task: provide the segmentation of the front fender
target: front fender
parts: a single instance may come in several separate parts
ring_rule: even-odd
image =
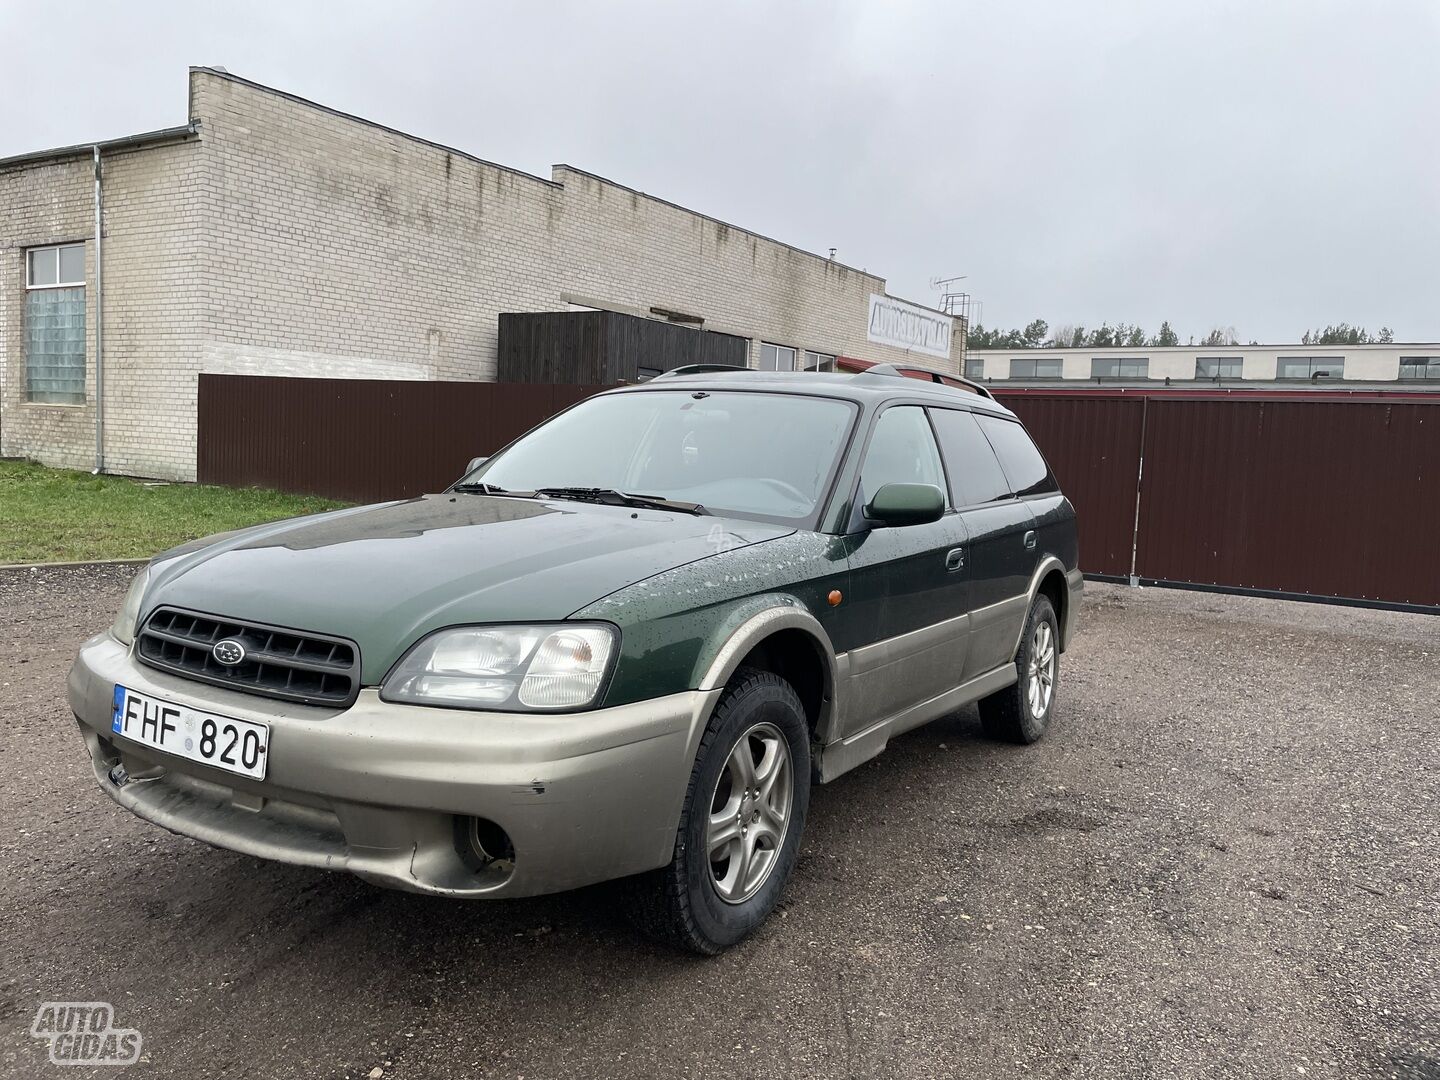
[[[574,613],[570,618],[608,620],[621,628],[621,653],[604,703],[609,706],[682,691],[723,686],[748,651],[770,634],[796,629],[806,630],[818,653],[824,653],[827,678],[833,679],[834,653],[825,625],[831,618],[830,591],[847,587],[844,546],[828,535],[800,532],[701,560],[639,582]]]
[[[823,656],[828,673],[827,689],[834,686],[835,666],[834,650],[827,632],[799,599],[783,594],[754,597],[736,606],[719,622],[696,662],[697,689],[707,690],[723,687],[749,652],[764,639],[782,630],[797,629],[808,633]]]

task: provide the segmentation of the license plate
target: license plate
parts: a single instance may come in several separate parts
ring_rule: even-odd
[[[268,754],[268,725],[214,714],[142,694],[118,684],[114,688],[112,727],[114,732],[140,744],[223,770],[258,780],[264,779]]]

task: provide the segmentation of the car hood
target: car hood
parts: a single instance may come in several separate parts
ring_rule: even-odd
[[[580,503],[459,494],[428,496],[264,525],[167,552],[155,561],[143,610],[169,605],[230,618],[347,637],[360,644],[364,682],[375,684],[416,639],[437,628],[469,623],[559,620],[617,590],[667,570],[717,554],[793,533],[792,528],[735,519]]]

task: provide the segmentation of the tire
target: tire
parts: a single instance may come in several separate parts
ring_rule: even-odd
[[[1032,744],[1045,734],[1055,710],[1059,671],[1059,625],[1053,606],[1047,596],[1041,595],[1034,600],[1027,617],[1016,658],[1017,683],[978,701],[978,707],[984,731],[990,738],[1021,744]]]
[[[631,907],[636,923],[648,936],[700,954],[714,955],[744,939],[772,913],[793,870],[808,808],[810,780],[809,730],[804,709],[791,684],[771,672],[741,667],[732,678],[715,709],[702,738],[686,792],[671,863],[635,880]],[[777,823],[776,808],[788,802],[782,823]],[[747,775],[742,762],[748,757],[751,767]]]

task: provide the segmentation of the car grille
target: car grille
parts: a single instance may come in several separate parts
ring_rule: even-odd
[[[360,686],[359,650],[355,643],[345,639],[231,620],[162,606],[151,615],[137,637],[137,657],[146,664],[182,676],[239,691],[313,705],[348,706],[356,699]],[[214,658],[214,644],[231,638],[243,644],[245,658],[231,667]]]

